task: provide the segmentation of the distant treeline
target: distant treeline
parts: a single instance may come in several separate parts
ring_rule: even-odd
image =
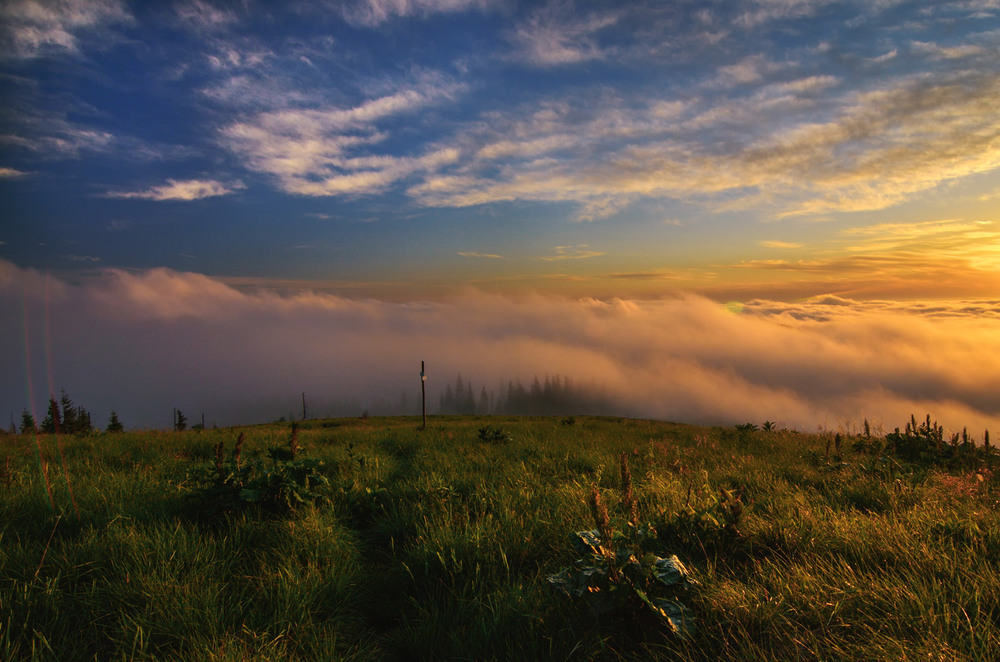
[[[427,397],[427,414],[479,415],[623,415],[622,404],[614,400],[596,386],[582,385],[562,376],[534,377],[527,386],[518,379],[507,380],[491,388],[467,380],[459,374],[442,388],[432,389],[429,382]],[[309,418],[320,417],[403,415],[419,415],[421,411],[420,394],[403,390],[395,398],[380,396],[365,398],[354,397],[334,400],[317,399],[318,405],[310,407]],[[292,410],[281,420],[295,420],[300,417]]]
[[[477,389],[471,381],[465,381],[459,373],[453,385],[449,383],[439,398],[438,414],[485,414],[530,415],[598,414],[611,412],[615,406],[611,399],[592,387],[579,386],[569,379],[557,375],[553,377],[547,376],[541,381],[536,375],[527,389],[519,380],[510,380],[499,391],[482,386]]]
[[[534,376],[527,387],[518,378],[492,388],[473,383],[459,375],[442,390],[428,392],[427,414],[483,415],[527,415],[548,416],[577,414],[584,415],[621,415],[622,406],[596,386],[578,384],[563,376]],[[307,415],[304,392],[301,412],[292,410],[277,420],[298,420],[302,418],[380,415],[414,415],[422,413],[420,395],[400,391],[397,398],[356,396],[343,399],[329,400],[318,398],[318,404],[309,403]],[[105,427],[94,425],[89,411],[73,402],[63,390],[60,399],[50,397],[45,417],[39,425],[32,413],[25,409],[22,413],[19,431],[23,434],[33,433],[52,434],[85,434],[102,430],[109,432],[123,431],[123,425],[117,413],[112,411]],[[173,430],[184,430],[188,428],[187,416],[175,408],[173,412]],[[269,408],[265,405],[255,411],[247,410],[244,423]],[[10,433],[18,432],[12,415]],[[201,429],[204,425],[204,415],[201,423],[193,425],[190,429]]]
[[[21,434],[39,433],[44,434],[85,434],[95,431],[90,412],[83,407],[75,404],[66,392],[62,389],[60,398],[57,402],[54,396],[50,395],[48,407],[45,416],[40,424],[36,424],[34,416],[26,408],[22,412],[20,430]],[[123,431],[123,426],[114,410],[112,411],[106,429],[109,432]],[[11,433],[15,432],[13,421],[11,421]]]

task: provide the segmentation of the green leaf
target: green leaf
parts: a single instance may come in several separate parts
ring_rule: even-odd
[[[589,530],[587,531],[576,531],[573,540],[574,546],[579,554],[594,554],[601,543],[598,530]]]
[[[665,585],[670,586],[684,581],[688,579],[688,570],[676,555],[671,555],[668,559],[657,558],[654,563],[654,574],[657,580]]]
[[[679,602],[663,598],[654,598],[651,602],[658,613],[667,620],[674,632],[685,637],[689,636],[693,634],[695,625],[693,612]]]
[[[242,501],[253,502],[259,502],[262,498],[262,490],[250,489],[245,488],[240,490],[239,497]]]

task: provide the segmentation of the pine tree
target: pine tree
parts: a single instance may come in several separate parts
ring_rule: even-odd
[[[113,409],[106,429],[107,432],[120,432],[124,430],[123,425],[119,419],[117,414]]]
[[[175,428],[176,431],[184,431],[187,426],[187,419],[185,415],[179,410],[176,411]]]
[[[60,401],[62,414],[60,432],[67,434],[71,434],[78,431],[78,422],[77,411],[72,401],[69,397],[65,390],[61,390],[61,396]]]
[[[89,412],[81,406],[77,406],[77,423],[75,432],[80,433],[89,433],[93,431],[93,426],[91,416]]]
[[[41,433],[46,434],[57,434],[60,432],[61,424],[59,405],[56,401],[53,396],[50,396],[48,411],[46,416],[41,423]]]
[[[21,434],[33,434],[37,431],[35,421],[33,415],[25,408],[22,413],[20,430]]]

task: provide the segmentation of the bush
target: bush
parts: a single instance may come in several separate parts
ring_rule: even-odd
[[[195,490],[189,497],[196,503],[201,514],[212,515],[239,510],[251,506],[257,506],[272,512],[287,513],[302,505],[323,500],[328,496],[329,481],[321,472],[324,462],[300,457],[301,450],[297,442],[297,427],[293,424],[288,446],[270,448],[268,462],[256,461],[242,462],[242,447],[244,435],[240,434],[230,457],[226,460],[223,440],[215,446],[215,463],[189,473],[187,481]]]

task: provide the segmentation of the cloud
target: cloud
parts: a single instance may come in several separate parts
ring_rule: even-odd
[[[0,178],[16,178],[25,176],[29,173],[22,171],[12,168],[4,167],[0,167]]]
[[[107,151],[115,147],[117,140],[113,133],[73,123],[59,117],[37,115],[32,117],[18,118],[20,124],[17,133],[0,136],[0,141],[28,150],[44,158],[78,158],[82,153]]]
[[[793,242],[789,242],[777,240],[763,240],[757,243],[761,246],[769,248],[789,249],[798,248],[802,248],[804,244]]]
[[[2,50],[6,57],[27,58],[39,56],[49,52],[60,52],[78,53],[81,36],[107,35],[113,25],[130,23],[133,19],[125,5],[117,0],[52,0],[43,2],[38,0],[11,0],[3,3],[0,9],[0,33],[5,46]]]
[[[830,96],[839,81],[834,78],[805,78],[763,88],[750,98],[689,99],[666,120],[657,115],[661,105],[654,101],[639,107],[614,97],[585,103],[549,103],[532,115],[519,108],[507,117],[497,112],[453,142],[458,147],[481,142],[481,149],[463,151],[458,167],[451,172],[432,172],[408,190],[420,203],[431,206],[464,206],[511,200],[575,201],[584,206],[617,211],[639,197],[676,199],[706,205],[715,210],[771,209],[777,217],[883,209],[897,205],[947,182],[1000,168],[1000,108],[992,101],[1000,95],[1000,75],[991,71],[964,71],[942,76],[917,74],[873,91],[861,90]],[[501,155],[508,158],[498,166],[492,159]]]
[[[740,62],[730,65],[724,65],[719,68],[718,82],[725,84],[748,84],[757,83],[764,80],[764,76],[780,69],[782,65],[769,61],[765,56],[757,54],[745,58]]]
[[[498,254],[484,253],[472,251],[461,251],[457,253],[461,256],[473,258],[494,259],[507,259],[503,256]]]
[[[357,0],[337,5],[344,19],[355,25],[370,27],[376,27],[397,17],[417,16],[424,17],[437,13],[448,13],[473,10],[485,11],[500,3],[494,0]]]
[[[28,355],[7,351],[0,358],[4,379],[0,399],[19,407],[25,393],[33,392],[36,409],[50,390],[64,387],[99,419],[115,408],[130,425],[165,427],[173,406],[190,413],[204,411],[209,424],[269,420],[289,413],[305,390],[317,415],[345,398],[368,403],[406,391],[418,403],[418,362],[427,361],[431,398],[459,372],[477,385],[495,389],[510,379],[559,374],[580,383],[600,385],[616,404],[613,413],[694,422],[728,424],[769,419],[806,430],[868,419],[891,427],[927,412],[951,429],[1000,430],[1000,300],[921,303],[861,302],[829,296],[793,304],[752,299],[738,315],[717,303],[696,296],[654,301],[570,299],[536,296],[513,298],[471,292],[451,300],[398,303],[353,300],[303,290],[280,295],[266,290],[239,291],[207,276],[160,269],[136,272],[103,269],[96,278],[71,284],[0,260],[0,304],[16,313],[0,319],[0,340],[8,347],[27,347]]]
[[[210,4],[201,0],[190,0],[176,6],[176,13],[183,21],[199,30],[214,30],[227,27],[235,23],[238,19],[234,12]]]
[[[574,246],[556,246],[554,250],[554,254],[537,258],[544,261],[557,261],[586,259],[606,255],[601,251],[591,250],[587,244],[579,244]]]
[[[620,16],[615,13],[594,13],[581,17],[572,5],[567,3],[554,3],[534,12],[531,17],[516,28],[509,37],[516,49],[516,58],[536,66],[552,66],[574,64],[589,60],[603,59],[607,52],[599,46],[595,35],[603,29],[616,25]]]
[[[396,116],[410,114],[424,107],[447,99],[461,88],[428,75],[417,85],[365,101],[353,107],[297,110],[287,109],[260,113],[246,121],[234,123],[222,129],[223,143],[246,162],[251,169],[274,176],[278,184],[285,192],[302,195],[321,196],[370,193],[382,190],[397,181],[417,172],[432,171],[457,159],[459,150],[449,147],[429,150],[418,156],[354,154],[357,149],[370,148],[388,137],[379,127],[380,123]]]
[[[952,47],[946,47],[933,43],[916,41],[912,43],[912,47],[915,52],[926,55],[933,58],[950,60],[953,59],[961,59],[988,54],[990,50],[982,46],[972,44],[968,44]]]
[[[224,184],[214,180],[186,180],[180,181],[169,179],[167,184],[136,192],[109,192],[106,197],[128,199],[144,199],[160,201],[175,200],[189,201],[232,194],[238,190],[244,189],[245,185],[240,181]]]

